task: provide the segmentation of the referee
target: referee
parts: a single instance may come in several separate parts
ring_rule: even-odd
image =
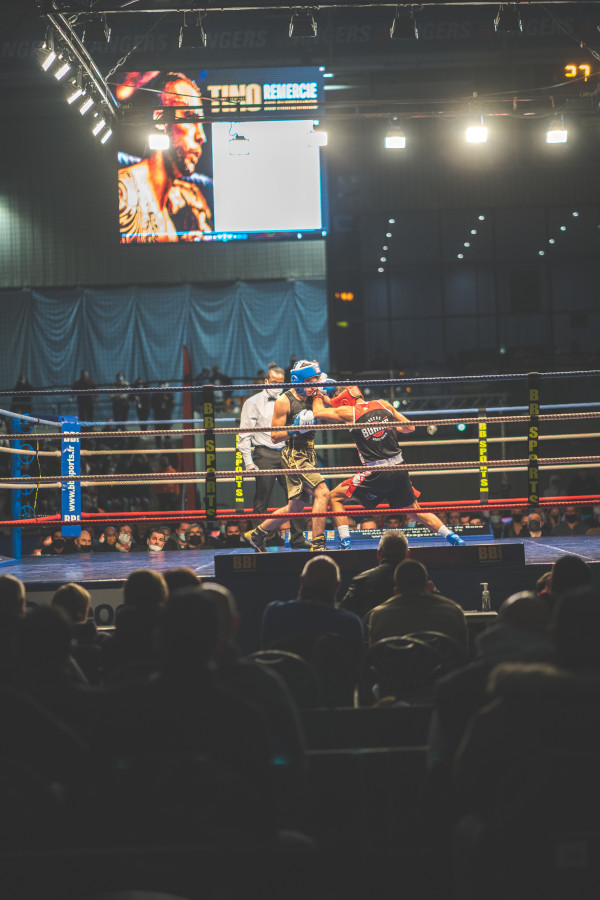
[[[285,445],[285,441],[274,445],[269,431],[250,432],[251,429],[262,427],[271,428],[274,403],[282,391],[277,385],[284,383],[285,375],[283,368],[273,366],[269,370],[265,383],[267,387],[249,398],[244,402],[241,413],[238,447],[242,455],[246,471],[259,471],[263,469],[282,469],[281,452]],[[278,476],[272,475],[256,475],[256,486],[253,507],[255,513],[266,514],[270,496],[276,480],[287,494],[285,478],[283,474]],[[305,519],[290,518],[290,546],[294,549],[310,549],[311,545],[304,538]]]

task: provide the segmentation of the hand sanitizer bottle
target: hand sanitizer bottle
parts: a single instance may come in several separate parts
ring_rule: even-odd
[[[491,602],[490,593],[488,589],[488,583],[480,583],[483,589],[482,593],[481,610],[485,612],[491,611]]]

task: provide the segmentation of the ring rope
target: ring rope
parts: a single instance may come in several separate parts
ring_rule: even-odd
[[[130,521],[157,522],[206,520],[206,510],[189,510],[159,511],[149,511],[108,513],[104,512],[94,513],[81,512],[81,525],[87,522],[99,524]],[[483,510],[527,508],[531,505],[528,498],[506,498],[481,504],[478,499],[453,501],[425,501],[419,505],[419,511],[449,510],[456,509]],[[545,507],[572,505],[588,505],[600,501],[600,495],[573,496],[540,498],[539,507]],[[33,527],[62,523],[59,514],[49,516],[0,521],[0,527],[20,526]],[[380,507],[376,509],[366,509],[357,504],[348,504],[345,508],[345,512],[351,515],[385,515],[402,514],[411,511],[411,507],[402,508]],[[256,513],[250,509],[241,510],[224,508],[216,511],[215,518],[232,518],[263,519],[277,511],[276,508],[270,508],[264,513]],[[331,511],[313,514],[310,509],[293,513],[285,513],[285,519],[298,518],[324,518],[333,516]]]
[[[134,430],[123,432],[82,432],[77,436],[81,439],[90,438],[94,439],[103,438],[122,438],[163,436],[190,435],[190,429],[173,429],[171,430],[150,430],[146,431]],[[475,418],[461,418],[460,422],[464,424],[478,424],[482,421],[486,421],[490,424],[514,424],[529,422],[529,416],[483,416]],[[600,411],[560,414],[545,414],[538,417],[540,421],[582,420],[600,417]],[[310,431],[333,430],[352,430],[356,427],[348,422],[339,424],[328,423],[310,425]],[[421,427],[453,425],[457,424],[456,419],[438,419],[410,423],[417,428]],[[222,434],[239,434],[239,427],[227,427],[214,429],[194,428],[191,433],[198,435],[205,434],[207,430]],[[42,433],[38,436],[44,440],[61,439],[65,436],[61,433]],[[255,427],[251,432],[269,432],[273,430],[270,425],[263,427]],[[299,429],[297,425],[277,427],[282,431],[295,431]],[[7,440],[20,440],[23,436],[8,435]]]
[[[41,487],[45,485],[59,486],[64,482],[82,482],[86,487],[107,484],[148,484],[193,483],[206,477],[207,472],[202,470],[180,473],[177,479],[163,473],[145,473],[138,476],[113,474],[42,476],[23,482],[22,476],[5,479],[4,487],[29,488],[35,485]],[[404,472],[409,471],[427,474],[433,469],[441,471],[456,470],[479,470],[479,461],[467,460],[465,461],[415,463],[381,467],[372,467],[373,472],[383,468],[387,472]],[[597,456],[569,456],[565,457],[549,457],[539,461],[542,467],[553,468],[557,466],[572,464],[576,467],[586,466],[595,467],[600,466]],[[370,471],[368,466],[348,466],[306,467],[301,471],[306,474],[313,473],[324,475],[355,474],[357,470]],[[220,478],[231,477],[256,478],[256,473],[251,471],[223,470],[219,472]],[[499,468],[506,465],[507,460],[492,460],[487,463],[488,468]],[[260,471],[262,475],[281,475],[286,470],[278,469],[265,469]],[[508,460],[513,467],[523,467],[528,463],[528,459]]]
[[[435,376],[408,378],[366,379],[340,380],[336,383],[342,386],[360,385],[367,386],[400,386],[404,384],[437,384],[474,383],[504,381],[528,380],[531,373],[494,373],[490,374],[459,376]],[[20,390],[18,392],[21,396],[49,395],[55,396],[116,395],[124,393],[123,387],[111,387],[80,389],[67,388],[56,388]],[[202,385],[171,385],[167,388],[170,393],[199,393],[206,389],[222,392],[241,390],[255,390],[262,385],[247,384],[217,385],[208,384]],[[577,370],[573,371],[536,373],[540,379],[549,379],[583,377],[592,377],[600,375],[600,370]],[[156,385],[127,391],[127,394],[157,393]],[[278,386],[285,390],[296,387],[296,383],[286,382]],[[0,396],[12,396],[16,391],[0,391]]]

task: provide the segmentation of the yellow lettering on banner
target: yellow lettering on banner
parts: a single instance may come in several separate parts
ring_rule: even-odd
[[[232,556],[234,557],[230,557],[233,561],[233,568],[234,570],[241,569],[242,567],[242,563],[243,557],[237,556]]]
[[[530,453],[528,458],[529,458],[530,461],[537,461],[538,459],[538,455],[534,453]],[[538,469],[534,470],[537,471],[537,470]]]
[[[208,415],[212,416],[214,413],[213,403],[209,402],[205,402],[203,405],[203,412],[205,416]]]
[[[533,415],[538,416],[539,414],[539,405],[536,403],[532,403],[534,404],[530,404],[529,411],[530,415]]]
[[[478,550],[478,558],[480,562],[502,562],[503,558],[503,551],[501,547],[490,546],[490,547],[481,546],[477,548]]]
[[[533,401],[539,401],[539,390],[533,388],[529,390],[529,397],[530,403]]]
[[[243,561],[243,568],[247,570],[250,569],[256,569],[256,556],[246,554],[241,557]]]
[[[214,452],[215,450],[215,443],[214,439],[208,439],[206,442],[206,448],[205,448],[207,452]]]

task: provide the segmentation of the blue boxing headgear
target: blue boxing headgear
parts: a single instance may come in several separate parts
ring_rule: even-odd
[[[322,374],[319,364],[315,361],[299,360],[294,366],[290,374],[290,379],[296,390],[300,395],[304,396],[306,390],[302,386],[308,378],[316,377]]]
[[[324,372],[325,376],[319,384],[319,388],[321,392],[326,394],[330,397],[337,388],[337,381],[331,378],[327,377]]]

